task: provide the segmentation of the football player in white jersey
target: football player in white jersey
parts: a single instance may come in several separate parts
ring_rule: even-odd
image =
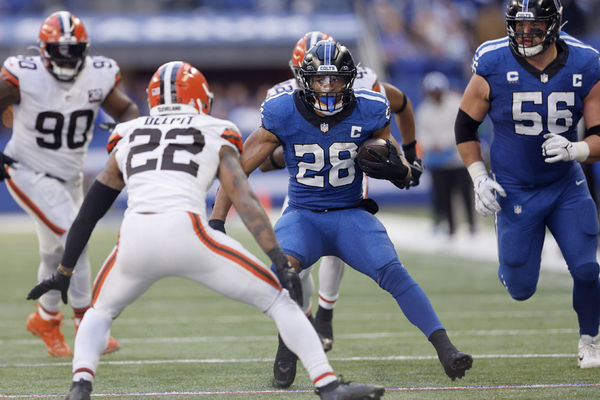
[[[339,292],[344,270],[344,262],[337,257],[333,256],[326,256],[321,258],[319,269],[318,309],[313,319],[312,314],[312,295],[314,285],[312,275],[312,268],[304,270],[300,273],[305,302],[302,309],[314,325],[320,337],[325,351],[329,351],[333,344],[333,334],[332,325],[333,309],[339,296]],[[394,113],[402,138],[402,146],[407,160],[415,167],[412,172],[413,179],[412,186],[418,185],[420,175],[423,169],[421,160],[417,158],[416,151],[415,126],[412,104],[406,95],[392,84],[379,82],[377,75],[371,68],[358,65],[353,88],[374,90],[383,94],[389,99],[391,113]],[[307,33],[295,43],[289,65],[294,77],[275,85],[267,91],[267,97],[286,91],[293,91],[299,88],[299,77],[298,72],[307,51],[320,40],[334,40],[331,36],[323,32],[313,31]],[[296,356],[280,342],[274,367],[274,386],[286,388],[294,381]],[[285,167],[282,147],[278,146],[271,154],[269,158],[260,166],[260,170],[264,172]],[[368,190],[368,181],[365,176],[363,180],[363,191],[366,198]],[[224,229],[218,220],[214,220],[210,223],[216,228]]]
[[[39,56],[11,56],[4,61],[0,74],[0,110],[12,106],[12,135],[2,155],[0,151],[0,180],[4,179],[13,198],[34,220],[38,238],[41,261],[38,272],[38,281],[48,278],[57,269],[64,247],[67,231],[76,215],[83,198],[82,183],[83,162],[92,134],[93,124],[100,106],[117,121],[128,120],[139,116],[138,107],[118,86],[121,79],[119,67],[113,59],[87,55],[89,43],[86,31],[80,19],[65,10],[51,14],[42,24],[39,34]],[[52,291],[41,298],[35,312],[28,317],[26,329],[43,340],[50,356],[65,357],[73,354],[60,329],[63,317],[60,311],[60,292]],[[78,262],[78,273],[74,278],[69,293],[74,313],[75,329],[91,303],[90,280],[90,264],[85,251]],[[104,351],[109,352],[119,349],[119,343],[112,337]]]
[[[188,63],[176,61],[163,64],[152,77],[147,90],[151,114],[116,126],[111,141],[115,146],[105,167],[91,187],[69,232],[61,265],[53,275],[32,289],[28,298],[36,298],[52,288],[66,294],[76,261],[85,246],[96,223],[110,207],[124,186],[128,185],[128,206],[121,226],[118,244],[97,277],[94,286],[94,306],[85,314],[76,337],[73,364],[73,383],[67,400],[90,400],[92,385],[101,350],[105,345],[112,322],[123,310],[158,280],[168,276],[176,276],[192,280],[228,297],[254,306],[273,319],[286,343],[298,354],[322,399],[379,399],[385,388],[371,385],[349,385],[339,381],[330,366],[314,329],[272,271],[238,242],[208,225],[206,213],[206,194],[217,175],[225,192],[231,198],[242,219],[264,252],[269,256],[293,297],[302,303],[300,281],[280,247],[267,216],[251,189],[239,162],[242,140],[237,127],[233,123],[210,116],[212,95],[203,74]]]

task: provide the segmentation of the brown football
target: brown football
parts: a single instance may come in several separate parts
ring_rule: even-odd
[[[363,160],[371,161],[376,162],[381,161],[368,152],[368,149],[385,157],[389,155],[389,150],[384,139],[378,138],[371,138],[364,141],[358,149],[357,160],[359,163]]]

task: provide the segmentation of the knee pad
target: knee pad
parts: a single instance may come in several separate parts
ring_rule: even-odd
[[[395,261],[381,269],[381,271],[378,276],[377,281],[380,287],[390,293],[395,298],[399,296],[413,286],[417,285],[417,284],[402,265],[399,261]]]
[[[500,268],[498,274],[499,279],[502,284],[507,290],[510,296],[515,300],[519,301],[523,301],[528,299],[533,296],[536,291],[537,285],[537,281],[533,280],[523,280],[523,278],[517,275],[517,279],[512,279],[506,274],[502,273]]]
[[[570,273],[575,281],[579,281],[590,282],[597,280],[599,276],[600,270],[600,266],[595,262],[590,262],[592,263],[587,263],[579,265],[571,269]]]

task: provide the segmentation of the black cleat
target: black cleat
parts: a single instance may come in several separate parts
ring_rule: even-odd
[[[447,376],[454,381],[457,378],[461,378],[465,376],[465,372],[472,367],[473,360],[470,355],[459,351],[455,351],[447,355],[444,360],[440,360]]]
[[[83,379],[78,380],[80,381],[74,382],[73,381],[70,391],[66,396],[65,400],[90,400],[91,396],[92,387],[92,383]]]
[[[332,318],[333,310],[327,310],[319,306],[319,307],[314,319],[313,324],[318,334],[320,339],[323,346],[324,351],[327,352],[331,350],[333,346],[333,339]]]
[[[330,319],[330,321],[315,319],[314,324],[315,329],[321,341],[324,351],[327,352],[331,350],[333,346],[333,339],[332,324]]]
[[[357,400],[380,399],[383,395],[385,390],[383,387],[369,384],[361,384],[351,385],[348,383],[338,380],[320,388],[315,388],[315,393],[320,396],[320,399],[329,400]]]
[[[295,380],[297,363],[298,357],[284,343],[280,336],[278,336],[279,344],[273,368],[273,372],[274,374],[272,383],[274,387],[286,389],[290,387]]]

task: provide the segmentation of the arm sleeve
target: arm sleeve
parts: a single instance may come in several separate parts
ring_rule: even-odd
[[[78,259],[85,247],[97,222],[104,216],[116,199],[120,192],[105,185],[96,180],[90,188],[85,198],[77,216],[70,229],[67,238],[65,248],[61,262],[64,267],[70,268],[74,268]]]

